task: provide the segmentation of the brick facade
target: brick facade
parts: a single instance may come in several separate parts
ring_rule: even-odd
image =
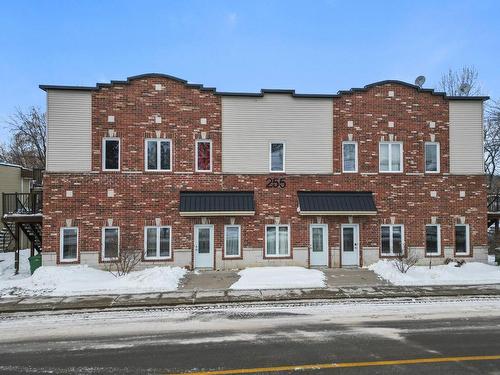
[[[99,254],[101,249],[101,230],[110,218],[120,229],[121,249],[144,249],[144,226],[154,225],[156,218],[160,218],[162,225],[172,225],[173,259],[162,263],[192,267],[193,225],[202,223],[202,218],[180,217],[179,212],[179,191],[229,190],[255,191],[256,216],[235,218],[235,224],[241,224],[243,259],[246,252],[259,253],[264,258],[264,227],[279,218],[280,223],[291,225],[291,250],[289,259],[270,261],[266,264],[308,264],[309,225],[318,221],[328,224],[329,266],[339,266],[340,226],[351,221],[360,225],[361,264],[367,264],[363,257],[380,257],[380,224],[391,223],[404,224],[406,245],[413,248],[423,248],[425,244],[425,226],[435,216],[441,227],[442,258],[454,247],[454,226],[463,216],[470,227],[471,252],[487,246],[486,179],[480,175],[461,176],[449,174],[449,152],[448,103],[445,97],[397,84],[387,84],[360,91],[347,92],[333,99],[334,138],[333,143],[333,175],[272,175],[286,178],[285,189],[265,187],[267,175],[239,175],[223,174],[221,163],[221,97],[211,90],[164,78],[152,77],[104,86],[92,93],[92,171],[88,173],[46,173],[44,179],[44,253],[52,253],[59,262],[59,228],[65,226],[68,218],[79,228],[79,254]],[[299,190],[373,191],[378,212],[377,216],[325,216],[321,218],[300,216],[297,211],[297,194]],[[157,132],[173,142],[173,172],[144,172],[144,138],[156,137]],[[403,142],[404,164],[403,173],[378,173],[378,149],[380,140],[390,138]],[[101,143],[111,128],[121,140],[121,167],[119,172],[101,172]],[[222,258],[224,224],[230,224],[230,217],[212,217],[205,220],[214,225],[215,243],[215,268],[244,267],[247,263],[244,259],[225,262]],[[213,164],[211,173],[195,173],[195,140],[204,136],[212,140]],[[440,144],[440,174],[424,174],[424,142],[431,141],[431,133]],[[342,174],[342,141],[358,141],[358,173]],[[115,116],[115,123],[108,123],[108,115]],[[162,84],[162,91],[155,90],[154,84]],[[108,189],[114,189],[114,197],[108,197]],[[68,190],[73,191],[73,197],[65,197]],[[200,118],[207,118],[207,124],[201,124]],[[161,123],[156,123],[155,116],[161,116]],[[387,96],[388,90],[394,91],[394,96]],[[431,128],[428,122],[435,122],[435,127]]]

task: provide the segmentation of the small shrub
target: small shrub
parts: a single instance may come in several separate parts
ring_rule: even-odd
[[[407,273],[409,269],[416,265],[420,259],[420,258],[416,252],[412,250],[410,250],[405,246],[402,252],[397,255],[393,262],[394,265],[397,270],[402,273]]]
[[[114,260],[107,266],[107,271],[111,273],[116,277],[122,276],[127,274],[133,271],[137,264],[141,261],[142,257],[142,250],[125,249],[121,249],[119,256]]]

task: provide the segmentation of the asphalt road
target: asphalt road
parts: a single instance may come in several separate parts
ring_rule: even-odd
[[[238,373],[364,374],[500,374],[500,299],[473,298],[458,300],[447,299],[420,301],[372,301],[360,303],[326,303],[259,304],[141,310],[0,315],[0,373],[163,373],[168,374],[188,372],[214,374],[229,374],[236,369],[256,369]],[[432,362],[404,364],[400,361],[414,360]],[[347,367],[333,368],[333,362]],[[379,362],[370,366],[365,362]]]

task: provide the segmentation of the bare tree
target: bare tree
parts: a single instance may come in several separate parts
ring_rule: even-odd
[[[447,93],[447,95],[454,96],[471,96],[480,95],[482,90],[478,78],[478,73],[477,69],[473,66],[463,66],[461,70],[457,71],[454,71],[450,68],[447,73],[443,74],[439,83],[439,89]],[[467,84],[470,86],[470,90],[467,92],[463,92],[459,89],[463,84]]]
[[[9,143],[0,146],[0,159],[12,163],[24,166],[30,168],[44,168],[46,155],[46,117],[42,110],[32,107],[26,111],[19,110],[6,121],[8,129],[12,135]]]
[[[498,193],[498,189],[495,180],[495,176],[499,173],[500,163],[500,102],[492,102],[486,108],[484,127],[484,140],[485,162],[485,171],[488,177],[489,192],[492,194]]]

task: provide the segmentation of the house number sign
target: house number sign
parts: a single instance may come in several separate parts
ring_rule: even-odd
[[[285,178],[281,177],[283,178],[266,178],[266,187],[269,188],[285,188],[286,186],[286,182]]]

